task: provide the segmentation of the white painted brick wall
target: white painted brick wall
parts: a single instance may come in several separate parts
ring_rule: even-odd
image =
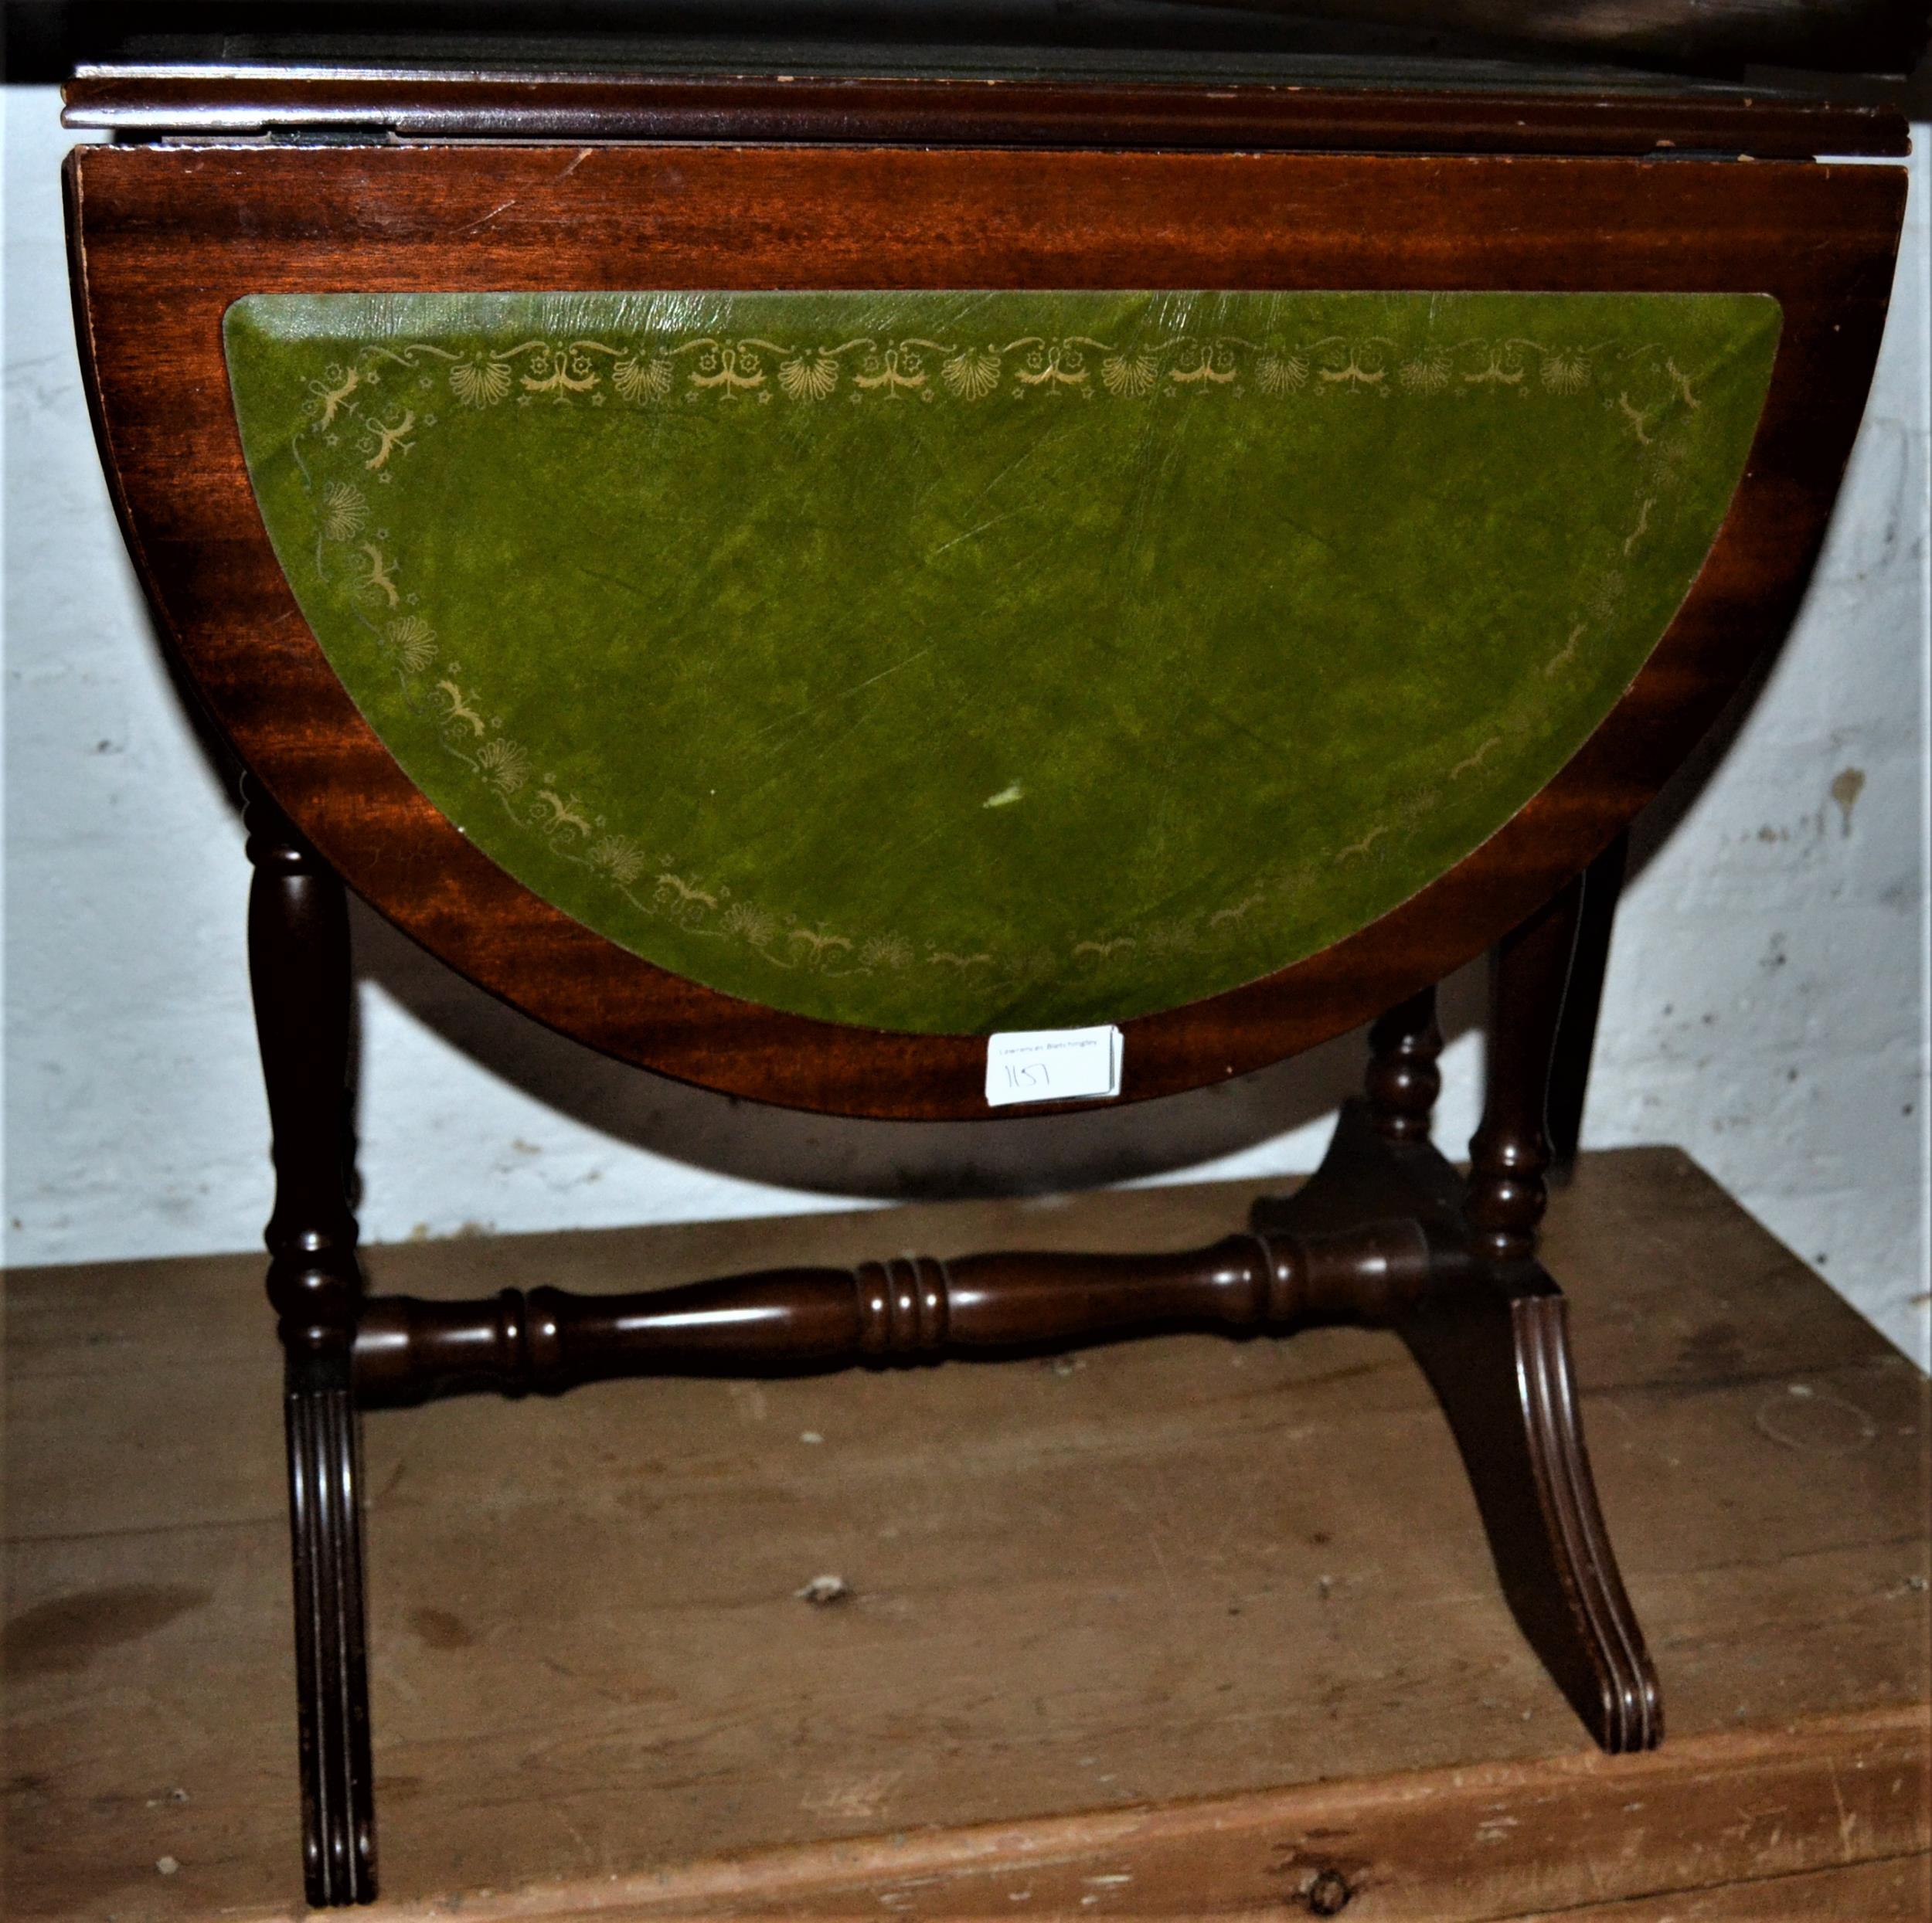
[[[1922,126],[1910,223],[1879,380],[1825,559],[1798,627],[1712,773],[1707,757],[1646,820],[1614,952],[1586,1139],[1596,1145],[1665,1140],[1684,1145],[1896,1341],[1927,1361],[1927,192]],[[97,470],[72,345],[56,178],[63,137],[52,89],[5,90],[5,929],[6,1260],[44,1263],[255,1245],[270,1199],[240,929],[246,876],[239,830],[161,669]],[[1222,1090],[1070,1123],[927,1128],[835,1122],[757,1109],[624,1071],[510,1015],[362,915],[365,1227],[371,1240],[756,1214],[1015,1181],[1155,1179],[1306,1169],[1318,1156],[1333,1103],[1356,1082],[1361,1045],[1352,1038]],[[1474,1125],[1481,983],[1468,973],[1451,984],[1441,1139],[1458,1147]]]

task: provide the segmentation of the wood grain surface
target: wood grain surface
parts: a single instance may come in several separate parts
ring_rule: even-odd
[[[1657,160],[694,148],[691,147],[82,148],[66,176],[82,348],[111,480],[137,562],[194,687],[248,766],[349,884],[445,961],[530,1014],[617,1057],[713,1088],[807,1109],[902,1117],[983,1116],[983,1042],[843,1027],[775,1013],[658,970],[542,902],[474,849],[409,782],[352,707],[303,622],[267,543],[248,486],[221,362],[220,315],[245,292],[798,286],[1604,289],[1770,292],[1783,304],[1785,333],[1750,463],[1710,557],[1671,629],[1616,711],[1550,785],[1475,854],[1362,933],[1261,982],[1128,1024],[1122,1099],[1137,1099],[1226,1079],[1363,1022],[1478,953],[1587,864],[1671,773],[1764,649],[1781,637],[1812,564],[1862,408],[1883,324],[1904,193],[1896,168]]]
[[[1672,1741],[1651,1757],[1599,1757],[1509,1619],[1441,1415],[1393,1337],[1338,1329],[1239,1345],[1179,1336],[1050,1363],[791,1381],[616,1384],[554,1402],[457,1404],[366,1422],[376,1768],[385,1814],[386,1915],[562,1916],[1302,1915],[1321,1875],[1341,1878],[1352,1918],[1885,1917],[1922,1915],[1927,1844],[1927,1383],[1679,1153],[1590,1155],[1549,1207],[1543,1255],[1575,1301],[1578,1369],[1603,1501],[1672,1704]],[[257,1258],[15,1272],[6,1296],[5,1881],[12,1915],[149,1920],[284,1915],[298,1881],[277,1351],[260,1305]],[[593,1289],[668,1284],[767,1262],[845,1263],[901,1249],[1186,1247],[1240,1224],[1250,1184],[371,1250],[374,1284],[434,1296],[546,1283]],[[795,1592],[826,1574],[852,1593],[818,1607]]]
[[[1552,154],[1749,153],[1760,158],[1906,152],[1906,123],[1893,108],[1736,89],[1619,90],[1614,76],[1588,85],[1492,84],[1480,90],[1232,80],[1219,85],[1001,78],[599,72],[519,76],[513,71],[364,70],[297,76],[270,67],[185,73],[131,67],[83,71],[66,87],[64,124],[134,138],[160,135],[233,138],[274,130],[329,131],[362,138],[784,141],[833,144]]]

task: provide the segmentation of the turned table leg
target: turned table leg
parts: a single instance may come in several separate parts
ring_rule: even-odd
[[[346,904],[342,884],[258,791],[247,800],[248,852],[254,868],[249,907],[249,948],[254,1004],[273,1134],[277,1198],[265,1236],[270,1255],[267,1284],[284,1351],[284,1401],[291,1512],[306,1896],[314,1906],[369,1901],[375,1894],[372,1762],[366,1661],[358,1437],[350,1369],[361,1288],[347,1116],[351,984]]]
[[[1612,933],[1628,861],[1628,831],[1617,836],[1585,871],[1576,951],[1556,1038],[1548,1109],[1548,1127],[1552,1143],[1551,1178],[1566,1181],[1573,1170],[1577,1150]]]
[[[1441,1089],[1438,1062],[1444,1041],[1437,1019],[1437,989],[1433,984],[1384,1014],[1373,1024],[1370,1034],[1371,1059],[1366,1080],[1370,1114],[1378,1133],[1388,1141],[1406,1143],[1427,1142],[1434,1106]]]
[[[1471,1165],[1464,1208],[1475,1252],[1499,1261],[1532,1256],[1548,1195],[1544,1175],[1552,1158],[1546,1116],[1553,1051],[1575,945],[1583,888],[1580,876],[1498,943],[1492,956],[1486,1102],[1481,1125],[1469,1145]]]

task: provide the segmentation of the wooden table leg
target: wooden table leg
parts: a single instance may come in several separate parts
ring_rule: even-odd
[[[1377,1132],[1390,1142],[1427,1142],[1429,1139],[1433,1109],[1440,1090],[1440,1056],[1444,1042],[1437,1018],[1437,989],[1433,984],[1382,1016],[1370,1031],[1371,1060],[1366,1079],[1370,1110]]]
[[[1460,1286],[1424,1300],[1396,1328],[1432,1384],[1455,1436],[1482,1515],[1502,1588],[1521,1629],[1597,1743],[1612,1753],[1654,1748],[1662,1736],[1662,1710],[1655,1672],[1618,1570],[1598,1503],[1582,1431],[1568,1337],[1567,1306],[1557,1286],[1534,1263],[1519,1264],[1511,1274],[1474,1275]]]
[[[1400,1335],[1433,1384],[1464,1459],[1504,1593],[1526,1636],[1597,1742],[1612,1752],[1649,1748],[1662,1739],[1662,1714],[1655,1676],[1609,1544],[1583,1442],[1562,1292],[1533,1259],[1550,1149],[1544,1118],[1553,1046],[1576,936],[1581,885],[1573,883],[1502,943],[1493,959],[1488,1092],[1467,1183],[1427,1140],[1440,1043],[1431,991],[1410,998],[1374,1025],[1366,1102],[1347,1106],[1322,1167],[1295,1196],[1256,1205],[1253,1227],[1265,1235],[1332,1232],[1365,1220],[1413,1218],[1427,1239],[1428,1283],[1385,1295],[1379,1317]]]
[[[1656,1679],[1608,1542],[1583,1437],[1568,1337],[1566,1305],[1556,1284],[1532,1259],[1547,1194],[1543,1176],[1552,1153],[1546,1117],[1559,1024],[1576,947],[1584,882],[1580,876],[1501,943],[1492,956],[1488,1094],[1461,1204],[1473,1263],[1462,1286],[1423,1300],[1400,1330],[1434,1387],[1458,1441],[1486,1525],[1500,1578],[1520,1626],[1600,1744],[1612,1751],[1653,1747],[1662,1737],[1662,1711]],[[1440,1202],[1453,1203],[1456,1187],[1445,1167],[1430,1172]]]
[[[249,908],[249,946],[255,1011],[273,1132],[277,1198],[266,1237],[270,1257],[267,1283],[284,1347],[306,1896],[313,1906],[369,1901],[375,1894],[372,1775],[366,1657],[357,1422],[350,1377],[355,1325],[362,1289],[351,1187],[348,1096],[351,987],[347,906],[342,884],[258,791],[247,799],[248,853],[254,869]]]
[[[1551,1180],[1568,1181],[1577,1151],[1614,923],[1628,864],[1628,831],[1616,837],[1586,870],[1576,950],[1556,1036],[1549,1100],[1548,1127],[1552,1142]]]
[[[1471,1166],[1464,1208],[1475,1252],[1499,1261],[1532,1256],[1548,1195],[1544,1175],[1552,1154],[1546,1122],[1550,1076],[1558,1025],[1575,947],[1583,883],[1580,875],[1498,944],[1492,956],[1486,1101],[1481,1123],[1470,1144]]]

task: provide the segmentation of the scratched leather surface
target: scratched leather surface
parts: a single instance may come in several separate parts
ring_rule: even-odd
[[[226,338],[236,408],[264,520],[298,603],[356,705],[421,790],[489,856],[562,909],[663,967],[736,995],[811,1016],[887,1028],[961,1032],[1113,1021],[1184,1003],[1257,977],[1333,943],[1415,892],[1492,834],[1557,772],[1628,685],[1688,590],[1739,477],[1768,382],[1780,314],[1760,296],[798,292],[744,294],[252,297],[230,310]]]

